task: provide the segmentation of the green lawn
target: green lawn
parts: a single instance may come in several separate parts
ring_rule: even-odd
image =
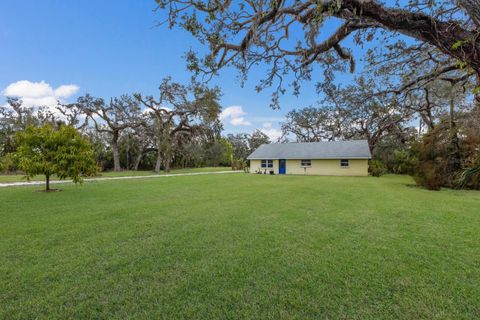
[[[111,177],[134,176],[138,176],[155,175],[156,173],[152,171],[123,171],[119,172],[109,171],[98,173],[98,177]],[[231,167],[205,167],[201,168],[194,168],[176,169],[170,170],[169,174],[185,173],[204,172],[226,171],[231,170]],[[0,175],[0,183],[20,182],[27,181],[24,175],[20,174],[16,174],[14,175]],[[45,177],[40,175],[30,179],[33,181],[45,181]],[[166,174],[162,170],[162,172],[158,174]],[[52,180],[58,180],[55,176]]]
[[[82,186],[62,185],[63,192],[51,193],[33,192],[40,187],[0,188],[0,319],[104,318],[190,319],[480,319],[480,192],[446,190],[435,192],[412,187],[410,177],[390,176],[378,178],[280,176],[230,174],[205,176],[180,176],[175,178],[92,182]]]

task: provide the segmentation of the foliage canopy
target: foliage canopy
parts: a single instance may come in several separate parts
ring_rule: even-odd
[[[28,126],[25,131],[17,133],[16,138],[18,146],[14,156],[18,162],[18,167],[25,172],[28,178],[41,174],[46,175],[46,191],[50,191],[50,176],[55,175],[61,179],[70,178],[76,183],[82,182],[82,176],[95,174],[97,169],[91,144],[72,126],[61,126],[57,129],[49,124],[40,127]]]

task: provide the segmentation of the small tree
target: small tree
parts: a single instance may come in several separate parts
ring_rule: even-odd
[[[39,174],[44,174],[46,178],[46,191],[50,191],[50,177],[55,174],[61,179],[70,178],[76,183],[82,182],[82,176],[94,174],[97,169],[91,144],[84,138],[71,126],[62,126],[56,130],[52,125],[47,124],[41,127],[37,127],[29,126],[25,131],[17,133],[16,137],[18,148],[14,155],[19,164],[19,168],[25,172],[27,179]]]

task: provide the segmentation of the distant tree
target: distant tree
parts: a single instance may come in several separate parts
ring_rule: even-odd
[[[326,84],[323,89],[325,94],[324,100],[320,102],[321,106],[317,107],[309,107],[297,110],[295,109],[286,114],[286,118],[282,125],[282,132],[284,136],[292,135],[300,142],[307,142],[330,141],[341,139],[367,139],[372,153],[374,153],[377,145],[384,139],[390,136],[398,140],[404,139],[408,130],[406,125],[411,118],[412,111],[399,104],[395,95],[389,94],[383,96],[376,94],[378,90],[372,80],[367,80],[359,77],[356,84],[343,87]]]
[[[133,143],[134,151],[133,165],[132,169],[136,171],[138,170],[141,162],[144,157],[146,153],[157,151],[155,143],[155,129],[154,124],[155,122],[151,115],[145,113],[141,115],[140,120],[142,124],[132,129],[132,134],[134,145]]]
[[[233,158],[240,161],[244,162],[250,153],[257,149],[260,145],[265,144],[271,143],[270,138],[266,134],[261,131],[257,129],[251,134],[244,133],[232,134],[228,134],[226,138],[233,147]]]
[[[207,165],[212,166],[230,166],[232,162],[233,158],[233,145],[227,140],[229,139],[221,138],[220,139],[213,141],[208,147],[205,154]]]
[[[177,147],[178,135],[193,133],[195,127],[202,126],[215,126],[221,109],[219,102],[221,91],[217,88],[208,88],[202,85],[195,83],[187,86],[171,81],[171,78],[165,78],[159,87],[160,95],[158,101],[151,96],[144,97],[140,94],[135,95],[136,99],[144,105],[150,113],[153,118],[154,136],[157,147],[157,159],[155,167],[155,172],[159,172],[163,161],[165,171],[168,171]]]
[[[86,132],[88,138],[93,147],[95,160],[98,165],[100,170],[104,171],[108,168],[113,168],[113,157],[110,146],[109,142],[110,138],[107,133],[98,132],[93,129],[89,128]]]
[[[409,129],[408,123],[412,118],[413,111],[398,102],[396,95],[386,93],[381,95],[377,94],[381,86],[373,79],[369,78],[359,77],[354,85],[349,85],[344,87],[331,85],[324,86],[324,90],[326,97],[323,102],[335,112],[329,119],[335,119],[336,123],[336,132],[337,136],[346,139],[367,139],[372,153],[374,153],[377,145],[384,139],[390,136],[396,139],[403,139]]]
[[[234,159],[239,159],[243,160],[247,158],[250,152],[249,143],[249,135],[245,133],[239,133],[237,134],[228,134],[227,137],[228,141],[229,141],[233,148],[233,155]]]
[[[48,124],[41,127],[35,127],[31,126],[27,127],[25,131],[17,133],[16,140],[18,147],[14,155],[19,164],[19,168],[24,171],[27,177],[32,177],[36,175],[43,174],[46,178],[45,190],[50,191],[50,180],[51,176],[55,175],[61,179],[70,178],[76,183],[82,182],[82,176],[95,174],[97,167],[93,155],[92,147],[88,141],[78,133],[76,129],[70,126],[61,126],[57,129]]]
[[[263,132],[257,129],[248,137],[249,153],[253,152],[255,150],[260,146],[263,144],[267,144],[271,143],[271,141],[269,137]]]
[[[119,149],[119,141],[121,133],[128,128],[133,128],[141,125],[138,117],[140,110],[138,101],[130,96],[124,95],[111,99],[107,105],[104,100],[99,98],[95,98],[87,94],[86,96],[80,97],[75,105],[75,107],[82,111],[87,117],[93,121],[95,130],[100,133],[105,133],[109,135],[110,139],[110,146],[113,154],[114,166],[114,171],[121,171]]]
[[[298,142],[308,142],[331,141],[337,139],[341,134],[341,125],[339,122],[334,110],[327,108],[323,108],[308,107],[299,110],[295,109],[287,113],[285,120],[281,125],[282,132],[283,136],[293,135]]]
[[[56,107],[57,112],[61,115],[59,120],[63,123],[74,127],[78,130],[82,131],[83,129],[87,128],[88,124],[88,118],[85,113],[85,110],[79,107],[78,103],[65,104],[59,103]]]
[[[0,106],[0,157],[4,156],[15,151],[16,150],[15,137],[16,133],[24,130],[29,126],[38,126],[46,123],[55,124],[56,120],[52,112],[46,106],[34,107],[29,107],[25,106],[22,100],[12,97],[7,97],[6,104]]]

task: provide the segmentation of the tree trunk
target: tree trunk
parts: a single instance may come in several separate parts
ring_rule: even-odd
[[[165,160],[164,167],[165,174],[166,172],[167,174],[170,170],[170,161],[167,157]]]
[[[112,137],[111,145],[113,154],[114,166],[114,171],[121,171],[120,161],[118,145],[118,133],[114,133]]]
[[[476,40],[477,34],[475,31],[467,30],[449,21],[440,21],[422,12],[412,12],[405,10],[388,8],[381,3],[376,1],[354,0],[342,0],[342,9],[346,9],[351,12],[355,12],[358,17],[371,19],[381,24],[386,28],[398,32],[434,46],[446,54],[452,57],[464,62],[480,75],[480,59],[478,59],[478,53],[480,49],[480,43]],[[460,0],[462,4],[472,19],[476,19],[478,12],[478,7],[479,0]],[[457,48],[459,41],[463,41],[461,47]]]
[[[419,117],[419,125],[417,139],[420,139],[423,125],[422,121],[422,117]]]
[[[141,161],[143,157],[143,150],[141,150],[139,154],[137,156],[135,160],[133,169],[134,171],[138,171],[138,168]]]
[[[46,189],[45,189],[47,192],[50,191],[50,175],[48,174],[46,174]]]
[[[161,168],[161,154],[158,150],[157,152],[157,157],[156,161],[155,170],[153,170],[157,173],[159,173]]]
[[[474,96],[474,105],[478,112],[479,110],[480,112],[480,71],[477,76],[476,86]]]
[[[461,156],[457,129],[454,117],[454,101],[453,96],[450,100],[450,133],[451,153],[450,168],[452,175],[456,172],[461,169]]]

